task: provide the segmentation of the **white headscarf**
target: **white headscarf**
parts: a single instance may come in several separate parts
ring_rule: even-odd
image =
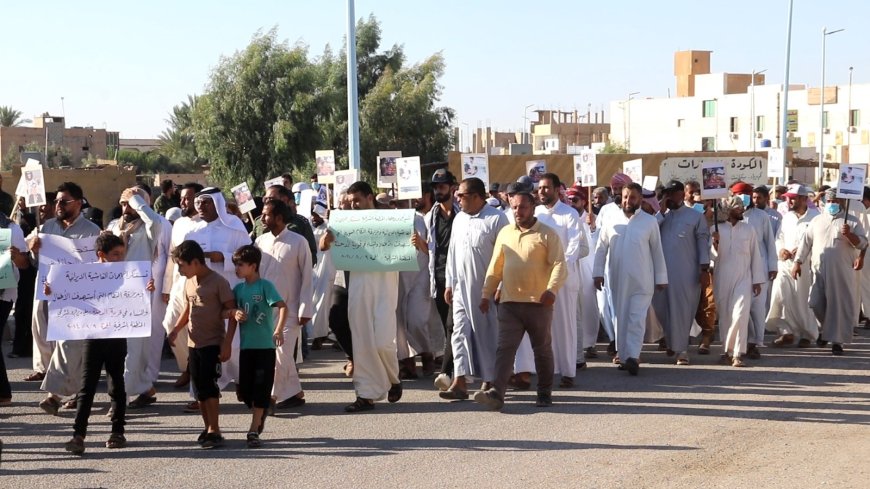
[[[228,213],[225,199],[220,189],[216,187],[207,187],[196,194],[196,197],[209,198],[213,200],[219,219],[223,224],[229,228],[238,230],[247,234],[247,230],[241,220],[236,216]]]

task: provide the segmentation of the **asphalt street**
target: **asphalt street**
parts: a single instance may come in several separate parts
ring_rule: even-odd
[[[67,454],[62,445],[72,434],[73,412],[50,417],[36,406],[42,396],[37,384],[20,381],[29,371],[30,359],[7,359],[15,404],[0,409],[0,438],[3,442],[0,488],[152,487],[309,487],[561,487],[764,488],[867,487],[870,453],[870,330],[860,329],[843,357],[832,357],[829,349],[763,348],[764,357],[742,369],[718,365],[719,345],[706,357],[691,352],[691,366],[680,366],[648,344],[638,377],[617,370],[603,353],[578,375],[575,388],[554,391],[554,405],[546,410],[534,407],[534,391],[510,392],[503,413],[486,411],[472,401],[450,402],[439,400],[430,378],[405,382],[405,395],[398,404],[379,403],[373,412],[346,415],[341,408],[354,399],[351,382],[341,373],[342,354],[330,349],[314,351],[300,368],[308,404],[268,419],[261,449],[246,449],[244,439],[250,416],[231,391],[224,393],[221,424],[229,443],[223,448],[203,450],[194,443],[202,427],[199,415],[182,413],[188,392],[173,389],[174,361],[164,359],[157,404],[128,413],[128,448],[108,451],[103,445],[109,433],[105,384],[101,383],[83,457]]]

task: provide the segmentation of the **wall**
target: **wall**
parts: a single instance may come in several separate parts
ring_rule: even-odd
[[[89,153],[99,158],[107,158],[106,129],[92,129],[75,127],[63,129],[62,146],[70,151],[71,166],[79,166],[81,161]],[[44,151],[46,134],[44,128],[22,127],[2,127],[0,131],[0,155],[5,156],[11,150],[16,150],[33,142],[39,147],[41,152]],[[87,151],[82,148],[88,147]]]

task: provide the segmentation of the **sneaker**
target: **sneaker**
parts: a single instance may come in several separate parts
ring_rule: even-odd
[[[78,435],[76,435],[65,443],[65,450],[75,455],[82,455],[85,451],[84,438]]]
[[[197,444],[202,445],[205,441],[207,439],[208,433],[207,429],[204,429],[200,434],[197,439]]]
[[[445,391],[449,389],[452,384],[452,380],[450,376],[445,373],[441,373],[435,378],[434,382],[434,386],[441,391]]]
[[[833,343],[835,344],[832,344],[832,355],[839,356],[843,355],[844,351],[842,345],[837,343]]]
[[[539,391],[537,394],[536,407],[551,407],[553,403],[551,393],[550,391]]]
[[[223,436],[219,433],[207,433],[205,439],[201,445],[203,449],[218,448],[224,445],[225,440]]]
[[[486,391],[477,391],[474,395],[474,401],[487,407],[492,410],[499,411],[503,408],[504,402],[495,389],[490,389]]]
[[[39,403],[39,406],[42,410],[51,415],[57,415],[60,408],[60,403],[55,397],[49,396]]]

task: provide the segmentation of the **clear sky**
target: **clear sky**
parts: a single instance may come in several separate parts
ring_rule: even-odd
[[[739,73],[766,69],[767,84],[781,83],[784,73],[787,0],[611,0],[607,1],[449,0],[442,1],[356,0],[356,17],[376,16],[381,22],[384,46],[403,44],[409,64],[442,50],[446,61],[442,103],[457,110],[457,123],[475,127],[489,124],[500,130],[520,130],[525,105],[566,110],[608,110],[610,100],[624,99],[629,92],[640,92],[639,97],[662,97],[674,92],[673,52],[686,49],[713,50],[712,71]],[[220,57],[244,48],[257,30],[277,26],[279,38],[308,45],[310,56],[320,55],[328,42],[337,52],[346,29],[345,0],[212,0],[90,1],[2,1],[4,39],[0,45],[0,103],[23,111],[27,119],[46,111],[60,116],[63,100],[69,125],[91,125],[120,131],[123,138],[153,138],[163,130],[168,112],[190,94],[201,93]],[[849,66],[854,66],[854,84],[870,81],[870,30],[863,26],[870,17],[870,2],[863,0],[795,0],[792,52],[791,83],[820,85],[822,28],[847,30],[828,37],[827,84],[847,84]]]

